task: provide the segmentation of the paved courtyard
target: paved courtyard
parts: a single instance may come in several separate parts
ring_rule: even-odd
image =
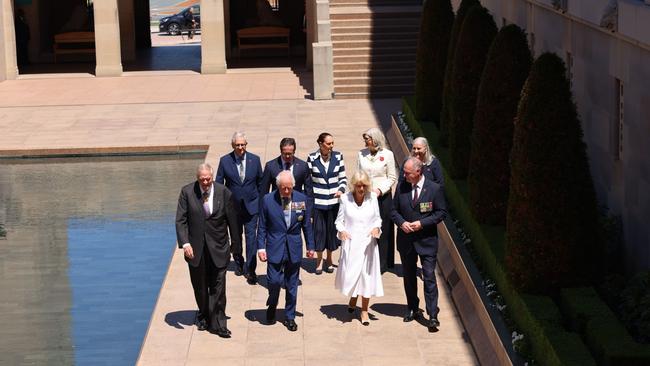
[[[367,128],[387,125],[390,113],[400,109],[400,100],[343,100],[314,102],[309,96],[311,74],[285,68],[240,70],[222,75],[170,74],[164,72],[130,73],[120,78],[84,78],[37,77],[0,83],[0,155],[40,154],[108,149],[129,151],[135,148],[155,149],[194,145],[209,146],[206,160],[216,165],[218,157],[230,151],[229,140],[234,131],[241,130],[248,135],[249,151],[259,154],[264,162],[278,155],[279,140],[286,136],[296,137],[298,144],[297,156],[303,158],[316,148],[316,136],[325,130],[335,137],[335,148],[344,154],[349,175],[356,168],[356,151],[364,146],[360,134]],[[334,290],[334,274],[313,275],[314,261],[304,259],[297,309],[299,330],[291,334],[279,322],[271,326],[264,324],[266,289],[263,275],[260,285],[249,286],[244,279],[228,271],[227,286],[229,326],[234,338],[223,339],[205,332],[198,332],[194,326],[195,306],[187,268],[178,249],[173,255],[138,361],[142,365],[326,365],[475,365],[477,361],[443,281],[439,277],[441,329],[435,334],[416,323],[402,323],[402,315],[406,309],[399,269],[383,276],[386,296],[371,300],[371,312],[375,318],[367,328],[346,312],[347,299]],[[257,273],[265,274],[265,264],[259,264]],[[172,84],[180,86],[174,92],[166,87]],[[170,251],[174,244],[174,238],[170,238]]]

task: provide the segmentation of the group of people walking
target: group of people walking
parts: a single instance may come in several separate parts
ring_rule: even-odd
[[[209,164],[201,164],[197,170],[197,181],[184,186],[180,192],[176,221],[177,240],[189,266],[191,280],[198,308],[197,329],[209,331],[227,339],[231,334],[226,325],[225,307],[226,303],[225,283],[227,266],[232,252],[236,275],[243,275],[249,284],[254,285],[258,282],[256,271],[258,260],[267,262],[267,285],[269,293],[266,313],[267,323],[274,323],[281,288],[285,288],[284,324],[290,332],[297,330],[295,315],[300,266],[303,256],[303,235],[308,258],[316,258],[316,275],[334,272],[333,252],[342,247],[334,282],[336,289],[349,298],[348,312],[355,313],[359,295],[361,299],[360,322],[369,326],[368,308],[371,296],[383,296],[382,273],[394,267],[395,237],[394,228],[397,224],[397,246],[403,267],[403,277],[408,309],[403,321],[418,320],[430,328],[438,327],[438,296],[435,272],[437,249],[437,225],[446,215],[441,167],[430,151],[425,138],[415,138],[410,156],[404,163],[398,176],[393,153],[386,148],[385,137],[379,129],[371,128],[362,134],[365,146],[358,154],[357,170],[348,183],[343,155],[334,150],[334,137],[325,131],[317,137],[318,148],[303,161],[295,156],[296,142],[293,138],[283,138],[280,143],[280,156],[267,162],[263,170],[259,156],[247,151],[248,143],[245,134],[238,132],[232,136],[232,152],[221,157],[216,173]],[[419,308],[417,292],[417,258],[421,261],[426,307],[429,318],[425,319]],[[245,258],[242,242],[242,232],[246,239]],[[392,187],[398,183],[393,197]]]

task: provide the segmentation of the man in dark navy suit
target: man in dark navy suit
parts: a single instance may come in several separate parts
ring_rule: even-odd
[[[201,164],[197,170],[197,181],[184,186],[180,192],[176,218],[177,245],[184,251],[185,260],[188,262],[191,282],[198,307],[197,328],[202,331],[207,330],[224,338],[230,338],[231,334],[226,325],[226,273],[231,251],[241,257],[241,230],[231,192],[221,184],[213,183],[213,168],[208,164]],[[229,245],[228,234],[230,234],[232,247]]]
[[[285,137],[280,141],[280,149],[281,155],[269,161],[265,164],[261,187],[261,191],[262,195],[269,193],[269,187],[271,191],[277,189],[275,179],[280,172],[284,170],[290,170],[295,180],[295,185],[294,190],[298,191],[305,194],[311,198],[313,193],[311,174],[306,162],[296,157],[295,158],[296,144],[295,138]]]
[[[403,267],[403,277],[404,287],[407,299],[408,310],[403,320],[408,323],[414,319],[422,320],[432,331],[440,325],[438,318],[438,292],[435,273],[436,262],[438,247],[437,224],[445,218],[447,213],[443,187],[425,178],[422,172],[423,163],[415,157],[410,157],[404,165],[404,180],[398,186],[393,200],[392,219],[399,229],[397,236],[397,245]],[[417,278],[416,274],[418,257],[420,258],[423,274],[426,309],[429,316],[428,320],[422,319],[422,314],[419,308],[419,299],[417,295]]]
[[[257,284],[257,277],[255,272],[257,263],[256,254],[256,233],[258,221],[259,201],[259,189],[262,177],[262,171],[260,159],[257,155],[247,152],[247,142],[245,134],[237,131],[233,136],[231,142],[233,148],[232,152],[221,157],[217,171],[215,181],[226,186],[232,192],[239,214],[239,222],[244,228],[246,243],[246,263],[241,255],[233,256],[237,266],[236,275],[244,274],[249,284]]]
[[[283,323],[289,331],[296,331],[298,327],[295,321],[295,312],[300,268],[303,251],[301,232],[304,234],[309,258],[313,257],[314,249],[312,226],[310,221],[312,205],[307,196],[293,189],[295,182],[292,173],[283,170],[276,178],[278,189],[263,196],[260,212],[260,221],[258,233],[258,254],[261,261],[268,261],[267,274],[269,296],[267,300],[267,321],[271,324],[275,322],[275,316],[280,290],[283,284],[286,286],[285,301],[285,319]]]

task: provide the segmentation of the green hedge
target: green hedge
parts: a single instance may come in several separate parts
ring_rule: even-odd
[[[591,287],[574,288],[562,289],[560,299],[562,311],[569,321],[570,327],[583,334],[585,341],[600,365],[612,366],[617,365],[630,365],[635,366],[650,365],[650,345],[637,343],[630,335],[616,316],[602,300],[596,291]]]
[[[424,130],[414,117],[412,98],[403,98],[403,111],[407,123],[415,136],[424,136],[429,140],[433,151],[441,162],[445,179],[445,193],[454,217],[461,222],[466,232],[471,239],[481,267],[496,284],[506,303],[510,315],[532,346],[533,357],[541,365],[596,365],[594,360],[577,333],[568,332],[562,328],[560,312],[557,306],[550,297],[542,296],[522,295],[515,291],[508,279],[504,265],[505,231],[503,227],[480,225],[473,218],[468,205],[467,182],[462,180],[452,180],[445,168],[449,161],[445,149],[438,146],[438,131],[433,124],[426,124]]]

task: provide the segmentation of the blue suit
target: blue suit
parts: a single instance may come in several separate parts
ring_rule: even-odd
[[[397,238],[397,247],[402,261],[404,274],[403,281],[409,310],[419,311],[419,299],[417,295],[417,281],[416,272],[418,255],[421,261],[423,275],[425,300],[427,313],[432,316],[437,316],[438,310],[438,292],[435,274],[435,270],[438,248],[437,224],[443,220],[447,214],[443,187],[425,177],[423,186],[416,202],[412,201],[413,187],[408,181],[402,181],[397,187],[393,202],[391,216],[398,229]],[[419,220],[423,228],[417,232],[405,233],[400,227],[405,222],[413,222]]]
[[[243,225],[246,239],[246,264],[245,271],[251,274],[255,272],[257,262],[256,257],[256,231],[258,222],[259,200],[259,188],[262,177],[262,171],[260,157],[247,151],[245,155],[245,178],[243,182],[240,178],[235,153],[232,152],[221,157],[218,167],[215,179],[217,183],[223,184],[232,192],[232,196],[238,209],[240,225]],[[244,266],[244,258],[241,255],[233,257],[239,266]]]
[[[269,295],[266,306],[277,306],[280,290],[283,283],[286,285],[285,304],[285,319],[294,319],[298,287],[300,266],[303,255],[303,250],[301,232],[304,233],[307,249],[314,250],[314,245],[312,229],[310,222],[312,206],[311,202],[307,196],[297,191],[292,192],[290,217],[287,225],[279,192],[276,190],[265,195],[262,200],[258,232],[258,249],[265,249],[268,261],[267,274]]]
[[[295,181],[294,189],[307,195],[310,199],[313,195],[313,189],[311,173],[305,161],[294,157],[292,165],[292,171]],[[264,194],[276,189],[275,179],[279,173],[285,170],[284,163],[280,155],[278,157],[267,162],[264,168],[263,178],[260,188],[261,193]]]

